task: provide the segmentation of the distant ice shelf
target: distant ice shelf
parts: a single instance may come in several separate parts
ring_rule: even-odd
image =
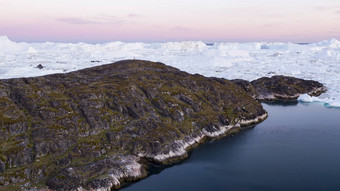
[[[292,76],[305,79],[311,79],[316,80],[324,84],[329,90],[319,98],[308,97],[304,95],[299,98],[300,101],[309,102],[322,102],[328,107],[340,107],[340,41],[334,39],[317,43],[303,44],[272,42],[228,43],[214,43],[208,45],[200,41],[171,42],[163,43],[137,43],[110,42],[101,44],[71,43],[55,43],[51,42],[41,43],[26,43],[22,42],[18,43],[10,40],[5,36],[0,36],[0,79],[38,76],[56,73],[63,73],[94,66],[110,63],[124,59],[142,59],[162,62],[190,73],[197,73],[206,76],[222,77],[228,79],[238,79],[253,80],[264,76],[283,75]]]

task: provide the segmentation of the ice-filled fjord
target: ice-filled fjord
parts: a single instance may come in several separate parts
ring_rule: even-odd
[[[311,79],[316,80],[324,84],[329,89],[326,93],[317,98],[311,97],[307,95],[300,96],[299,101],[306,102],[322,102],[328,107],[340,107],[340,41],[334,39],[317,43],[303,44],[272,42],[228,43],[216,43],[208,45],[200,41],[171,42],[163,43],[138,43],[111,42],[102,44],[70,43],[55,43],[51,42],[41,43],[19,43],[11,41],[5,36],[0,36],[0,79],[23,77],[30,77],[56,73],[68,72],[88,67],[110,63],[124,59],[142,59],[162,62],[190,73],[197,73],[206,76],[222,77],[228,79],[238,79],[252,80],[265,76],[269,77],[275,75],[286,75],[306,79]],[[39,70],[38,65],[44,67]]]

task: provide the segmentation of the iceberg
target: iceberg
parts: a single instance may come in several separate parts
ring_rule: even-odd
[[[308,103],[317,102],[324,103],[324,106],[327,107],[335,108],[340,107],[340,98],[338,99],[321,98],[308,95],[309,94],[304,94],[298,97],[300,98],[296,99],[301,102]]]
[[[31,77],[56,73],[64,73],[98,65],[110,63],[125,59],[141,59],[161,62],[192,74],[197,73],[209,77],[222,77],[228,79],[243,79],[251,81],[264,76],[269,77],[276,75],[283,75],[306,79],[310,79],[318,81],[324,84],[328,89],[327,94],[328,98],[318,98],[303,96],[298,99],[303,102],[324,102],[326,107],[340,107],[340,41],[333,39],[315,43],[307,43],[303,44],[276,42],[252,42],[248,43],[228,42],[218,42],[207,44],[201,41],[166,42],[164,43],[145,43],[141,42],[127,43],[118,41],[99,44],[75,43],[57,43],[53,42],[37,43],[14,42],[5,36],[0,36],[0,79],[4,79],[22,77]],[[38,65],[43,65],[42,69],[37,68]]]

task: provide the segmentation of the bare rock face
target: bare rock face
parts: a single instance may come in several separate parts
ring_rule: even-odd
[[[5,171],[6,169],[5,163],[0,159],[0,173]]]
[[[118,155],[113,157],[108,157],[104,159],[98,160],[86,165],[65,168],[58,172],[58,176],[55,176],[48,180],[47,184],[51,188],[58,190],[67,190],[86,189],[81,186],[85,185],[89,189],[103,189],[120,188],[120,181],[124,180],[127,181],[131,181],[139,179],[146,176],[146,172],[139,162],[139,158],[135,156],[128,156]],[[103,177],[97,176],[103,174],[105,175]]]
[[[274,82],[268,82],[264,79],[249,83],[239,81],[234,83],[225,79],[209,78],[199,75],[192,75],[160,63],[137,60],[127,60],[64,74],[57,74],[40,77],[0,80],[0,189],[24,190],[37,189],[66,190],[87,190],[96,189],[107,190],[119,188],[124,181],[134,181],[147,175],[143,160],[166,164],[179,160],[187,156],[188,150],[210,137],[217,137],[238,131],[240,127],[261,122],[268,116],[258,101],[252,98],[268,97],[265,92],[276,86]],[[307,92],[315,90],[308,87],[312,84],[287,80],[281,87],[288,85],[300,91],[296,85],[306,85]]]
[[[306,93],[312,96],[319,95],[326,91],[326,87],[322,84],[316,81],[310,80],[305,80],[292,77],[284,76],[274,76],[270,78],[266,77],[260,78],[256,80],[250,82],[243,80],[238,79],[232,80],[236,85],[245,90],[248,94],[257,99],[263,101],[291,100],[295,100],[301,95]]]

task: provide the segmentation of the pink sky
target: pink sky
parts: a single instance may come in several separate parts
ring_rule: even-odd
[[[122,41],[133,42],[137,41],[150,42],[178,41],[187,40],[201,40],[205,42],[236,41],[280,41],[303,42],[314,42],[333,38],[340,39],[340,0],[288,0],[284,1],[278,0],[188,0],[184,1],[174,0],[170,1],[156,0],[71,0],[51,0],[47,1],[39,0],[30,1],[24,0],[0,0],[0,36],[7,36],[14,41],[39,42],[51,41],[64,42],[93,42]]]

